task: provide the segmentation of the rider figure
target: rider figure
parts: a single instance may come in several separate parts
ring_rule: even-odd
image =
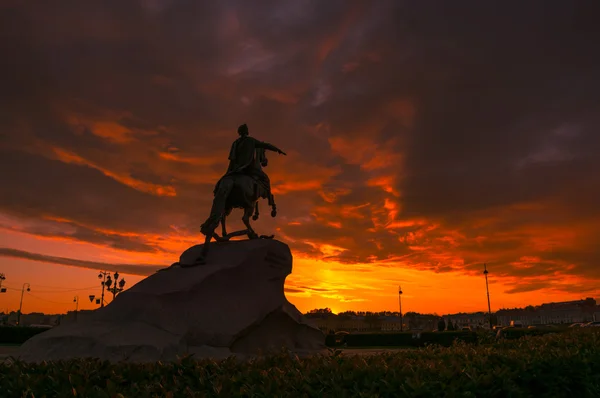
[[[249,175],[256,179],[259,183],[267,189],[267,194],[270,199],[271,190],[269,177],[262,169],[254,167],[256,153],[256,149],[259,148],[276,152],[279,154],[287,155],[283,151],[271,144],[261,141],[249,136],[249,131],[247,125],[243,123],[238,129],[239,138],[234,141],[231,148],[229,158],[230,162],[226,175],[237,173],[241,173]]]

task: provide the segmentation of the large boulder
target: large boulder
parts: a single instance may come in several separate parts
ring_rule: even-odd
[[[286,298],[284,292],[285,277],[292,272],[292,256],[288,246],[276,240],[257,239],[211,244],[206,265],[189,267],[199,255],[203,245],[193,246],[182,254],[179,262],[146,278],[117,296],[109,305],[96,311],[88,319],[59,326],[35,336],[22,345],[18,355],[20,359],[31,362],[77,358],[98,358],[103,360],[140,362],[174,360],[179,356],[193,354],[197,357],[223,358],[232,355],[244,357],[283,348],[299,353],[316,352],[325,349],[323,333],[308,321]]]

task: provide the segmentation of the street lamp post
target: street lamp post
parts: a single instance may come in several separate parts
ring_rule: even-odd
[[[112,293],[113,295],[113,301],[116,296],[116,295],[124,290],[124,285],[125,287],[126,282],[124,278],[119,279],[119,273],[115,271],[114,278],[114,285],[112,280],[109,274],[106,283],[108,291]]]
[[[23,298],[25,290],[25,286],[27,286],[27,290],[29,293],[30,289],[30,284],[28,283],[24,283],[22,288],[22,292],[20,301],[20,305],[18,313],[17,325],[20,326],[21,326],[21,314],[22,310]]]
[[[0,293],[4,293],[6,292],[6,288],[2,288],[2,284],[3,282],[6,278],[4,273],[0,273]]]
[[[79,299],[77,295],[74,298],[73,302],[77,303],[76,304],[75,312],[74,316],[76,322],[77,321],[78,313],[78,307]]]
[[[488,309],[488,313],[490,328],[491,331],[493,328],[491,312],[490,297],[489,293],[488,276],[488,272],[486,264],[484,262],[484,271],[483,273],[485,277],[486,285],[487,297]]]
[[[98,276],[99,279],[101,279],[102,292],[101,295],[101,307],[104,307],[104,294],[105,288],[107,285],[107,276],[109,280],[110,278],[110,273],[107,271],[101,271]]]
[[[402,307],[402,303],[401,299],[402,293],[403,293],[400,285],[399,286],[399,291],[398,289],[399,299],[399,310],[401,325],[400,323],[401,333],[403,330],[403,320]]]
[[[112,277],[108,271],[101,271],[98,276],[101,280],[102,292],[100,302],[101,300],[101,307],[104,307],[104,295],[105,289],[113,295],[113,301],[117,294],[123,291],[126,283],[124,277],[119,280],[120,276],[116,271]],[[93,300],[92,295],[89,299]]]

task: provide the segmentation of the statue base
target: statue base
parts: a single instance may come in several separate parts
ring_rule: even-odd
[[[172,266],[168,272],[155,273],[119,295],[106,307],[96,310],[90,318],[82,321],[58,326],[35,336],[22,345],[17,356],[22,360],[32,362],[59,360],[74,358],[98,358],[102,360],[139,362],[170,361],[190,353],[199,358],[209,357],[219,359],[233,355],[244,358],[284,348],[294,352],[316,353],[325,351],[325,335],[299,312],[286,298],[284,292],[285,278],[292,272],[292,257],[289,247],[280,241],[269,239],[248,240],[212,243],[204,266],[185,268],[194,265],[203,245],[193,246],[183,253],[177,266]]]

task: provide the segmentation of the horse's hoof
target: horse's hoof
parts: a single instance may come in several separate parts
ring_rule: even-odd
[[[255,221],[260,217],[257,215],[253,215],[252,219]]]
[[[272,217],[276,217],[277,213],[277,210],[272,210],[271,215]]]
[[[273,239],[274,237],[274,235],[262,235],[261,234],[260,239]]]
[[[259,239],[259,235],[255,233],[250,233],[252,234],[248,234],[248,238],[251,239]]]

